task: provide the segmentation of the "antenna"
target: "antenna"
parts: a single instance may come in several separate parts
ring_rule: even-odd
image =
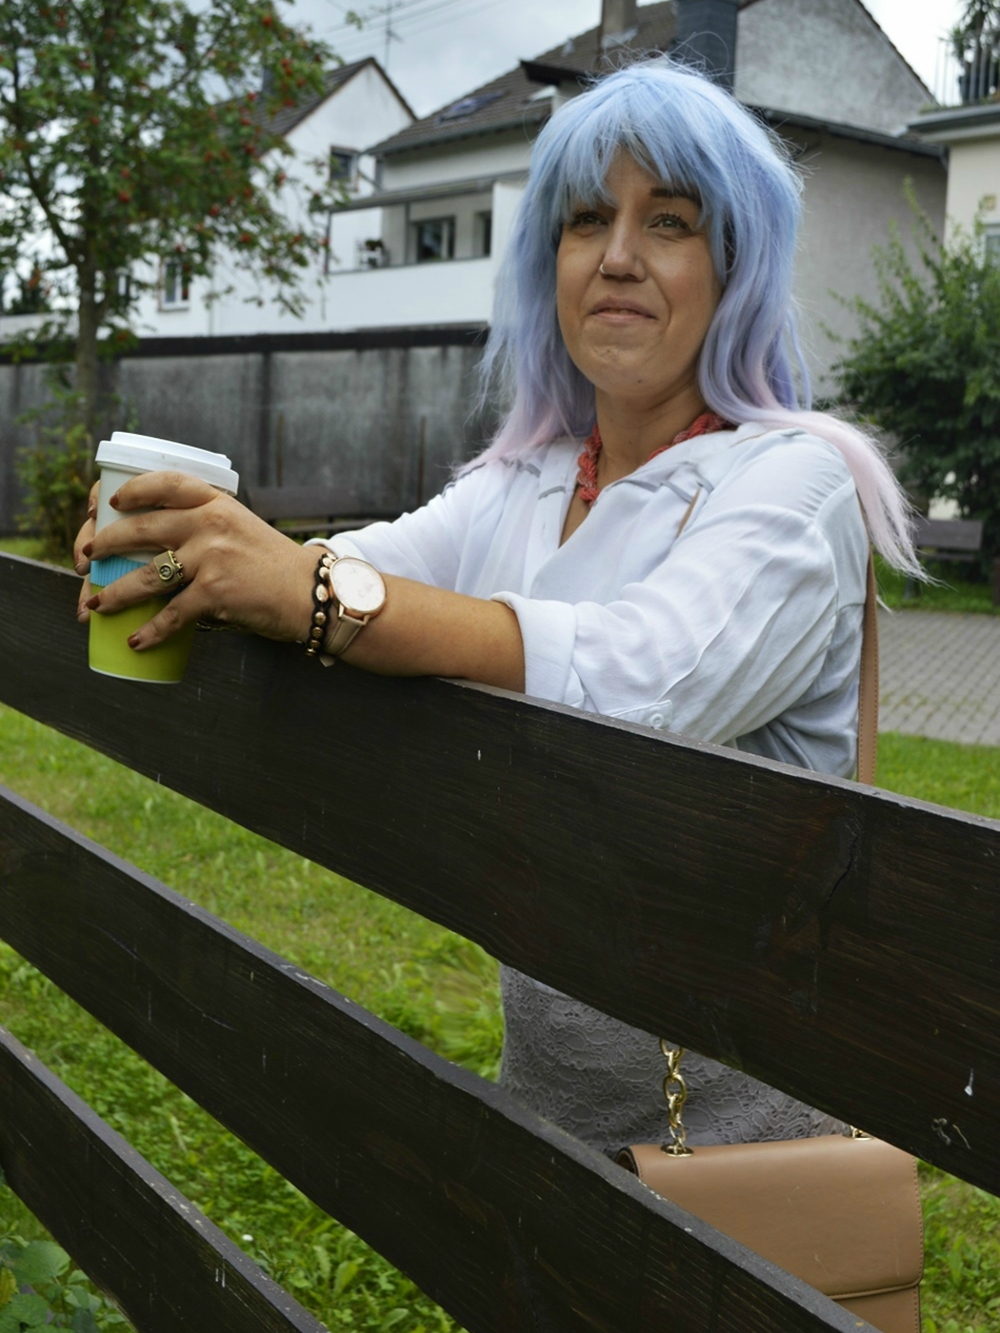
[[[391,47],[391,41],[402,41],[403,39],[392,25],[392,19],[393,11],[400,5],[400,0],[387,0],[386,4],[374,10],[374,13],[385,17],[385,38],[383,66],[388,73]]]

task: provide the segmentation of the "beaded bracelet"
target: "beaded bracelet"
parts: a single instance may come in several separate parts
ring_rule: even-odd
[[[330,615],[332,594],[328,573],[337,558],[327,550],[318,560],[312,593],[313,599],[313,610],[308,637],[306,643],[306,654],[311,657],[321,652]]]

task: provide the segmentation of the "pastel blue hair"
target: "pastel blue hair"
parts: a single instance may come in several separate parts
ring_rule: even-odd
[[[661,181],[699,200],[723,294],[699,357],[699,387],[706,404],[726,420],[801,427],[839,447],[855,479],[875,545],[895,567],[916,571],[908,505],[875,439],[832,415],[810,411],[809,378],[796,334],[791,286],[795,244],[801,212],[801,182],[781,142],[728,94],[704,76],[667,58],[657,58],[618,69],[563,105],[549,120],[536,141],[527,185],[498,277],[494,313],[482,368],[484,394],[498,387],[513,405],[484,457],[518,455],[562,436],[586,437],[595,426],[595,390],[569,358],[556,317],[556,254],[562,227],[574,202],[607,199],[606,174],[616,154],[625,151]]]

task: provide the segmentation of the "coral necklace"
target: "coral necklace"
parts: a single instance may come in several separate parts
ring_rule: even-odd
[[[598,462],[603,443],[597,425],[586,441],[583,452],[579,455],[577,481],[580,498],[589,506],[595,501],[599,492],[597,473]],[[715,413],[705,412],[667,444],[654,451],[648,458],[652,459],[675,445],[704,434],[734,429],[733,425]]]

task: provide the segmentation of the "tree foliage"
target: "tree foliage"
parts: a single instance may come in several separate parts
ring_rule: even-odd
[[[959,20],[949,33],[952,49],[962,68],[958,89],[964,102],[996,98],[1000,86],[1000,0],[964,0]]]
[[[905,456],[900,477],[918,497],[940,496],[957,500],[962,516],[984,520],[984,565],[1000,551],[1000,264],[988,254],[980,229],[958,235],[944,247],[938,242],[925,218],[917,221],[919,259],[912,263],[898,235],[875,254],[880,299],[875,304],[859,299],[852,303],[858,315],[859,331],[836,368],[843,396],[858,412],[897,438]]]
[[[984,41],[995,43],[1000,35],[1000,0],[965,0],[958,23],[951,29],[950,35],[953,49],[960,59],[966,58],[970,52],[970,48],[980,45]]]
[[[124,340],[140,293],[154,283],[159,258],[177,255],[190,276],[207,274],[219,249],[270,283],[279,300],[295,308],[299,277],[322,242],[318,229],[309,225],[307,208],[282,204],[292,187],[280,161],[289,148],[274,128],[274,114],[321,91],[331,52],[282,18],[277,0],[215,0],[197,8],[180,0],[5,0],[0,5],[0,271],[39,272],[56,308],[75,318],[75,383],[83,426],[91,437],[96,424],[98,339]]]

